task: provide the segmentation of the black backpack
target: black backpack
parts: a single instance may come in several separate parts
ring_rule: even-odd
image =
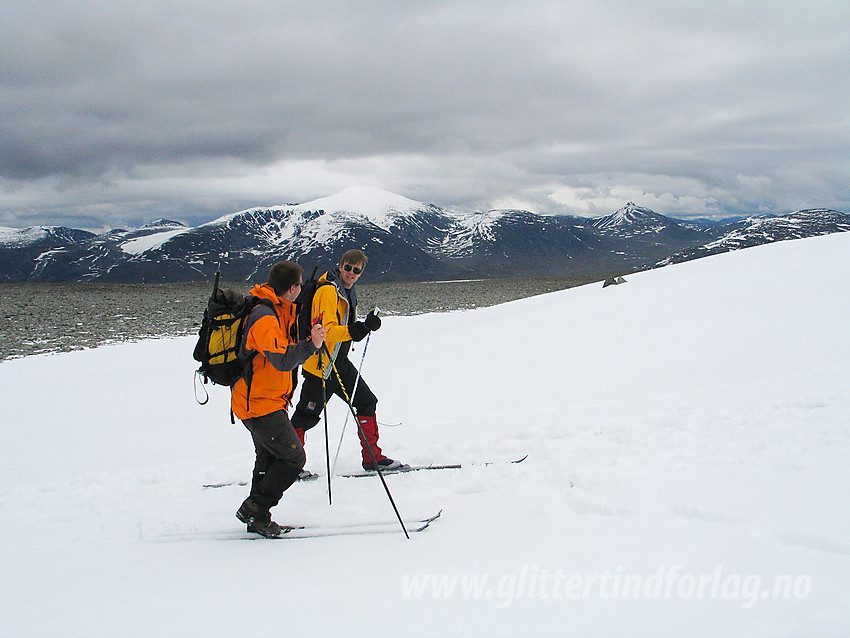
[[[296,318],[298,330],[298,340],[304,340],[310,337],[312,326],[312,319],[311,315],[312,303],[315,294],[319,287],[326,285],[333,285],[332,281],[319,282],[316,276],[318,269],[316,265],[310,278],[305,281],[303,281],[301,291],[295,301],[296,307]]]
[[[193,356],[201,364],[196,374],[203,378],[203,382],[232,387],[241,378],[245,377],[254,356],[241,354],[245,319],[259,303],[274,309],[272,302],[249,295],[245,296],[235,290],[219,288],[220,272],[217,271],[212,295],[204,312],[203,319]]]

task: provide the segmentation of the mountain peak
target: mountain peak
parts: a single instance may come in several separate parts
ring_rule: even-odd
[[[619,209],[612,214],[594,219],[592,223],[596,228],[603,229],[607,229],[638,225],[643,224],[651,220],[655,221],[660,216],[650,209],[638,205],[633,202],[628,202],[625,206]]]
[[[186,227],[183,223],[177,221],[160,218],[142,226],[141,229],[154,229],[163,228]]]
[[[297,208],[323,209],[328,212],[345,212],[370,216],[376,212],[385,213],[389,211],[404,213],[421,208],[423,204],[387,190],[371,187],[355,186],[346,188],[336,194],[321,198],[302,204]]]
[[[327,214],[344,214],[364,217],[377,226],[388,230],[397,218],[406,216],[423,209],[428,208],[428,205],[380,188],[359,186],[345,188],[337,194],[313,200],[299,205],[294,208],[300,211],[315,211],[322,210]]]
[[[616,215],[618,214],[624,216],[630,215],[637,216],[655,215],[655,212],[648,208],[640,206],[632,202],[628,202],[626,205],[614,213]]]

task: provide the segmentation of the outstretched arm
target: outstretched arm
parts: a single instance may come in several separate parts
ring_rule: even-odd
[[[288,336],[281,331],[279,323],[274,315],[262,315],[248,329],[248,335],[245,347],[262,353],[272,366],[279,371],[289,371],[304,363],[308,358],[319,350],[311,339],[295,343],[291,342]]]

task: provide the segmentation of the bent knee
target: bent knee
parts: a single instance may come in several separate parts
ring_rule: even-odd
[[[306,453],[302,445],[298,441],[294,441],[284,449],[278,448],[275,454],[276,458],[286,466],[292,469],[301,470],[306,463]]]
[[[303,447],[299,443],[297,447],[292,456],[291,462],[291,466],[295,469],[299,470],[303,469],[306,463],[306,453]]]

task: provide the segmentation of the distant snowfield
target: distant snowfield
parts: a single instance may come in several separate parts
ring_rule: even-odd
[[[125,253],[137,255],[151,249],[157,248],[174,237],[189,231],[189,228],[181,228],[181,229],[165,231],[130,240],[120,246]]]
[[[223,540],[243,528],[233,516],[248,488],[203,489],[201,484],[249,479],[253,456],[249,435],[240,424],[230,426],[227,391],[212,387],[210,405],[198,406],[192,394],[192,337],[157,340],[0,362],[0,486],[0,614],[3,636],[182,636],[399,634],[405,636],[845,636],[850,623],[846,592],[850,576],[850,364],[850,290],[832,275],[850,253],[850,232],[738,251],[630,276],[624,286],[590,285],[474,311],[387,318],[370,342],[363,374],[380,399],[378,419],[403,425],[382,430],[384,451],[409,463],[506,461],[529,455],[524,463],[397,475],[386,479],[404,517],[444,512],[431,528],[406,540],[400,532],[303,540]],[[393,522],[393,514],[378,479],[335,479],[334,505],[329,507],[323,479],[293,486],[274,513],[278,522],[296,524]],[[324,438],[318,427],[308,437],[308,468],[324,473]],[[359,454],[350,421],[337,472],[356,470]],[[345,414],[338,401],[329,408],[331,448],[335,448]]]

